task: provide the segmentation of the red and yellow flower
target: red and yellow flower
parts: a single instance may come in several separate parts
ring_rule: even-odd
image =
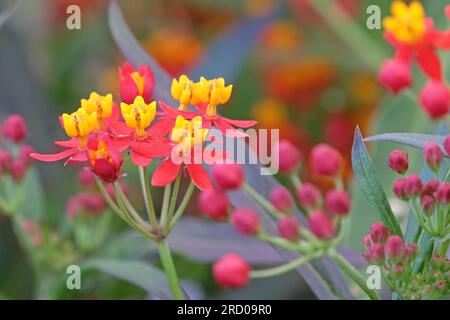
[[[137,96],[141,96],[146,103],[151,102],[154,86],[154,76],[152,71],[149,66],[145,66],[139,65],[137,71],[129,62],[125,62],[119,70],[120,84],[120,94],[122,101],[128,104],[132,104]]]

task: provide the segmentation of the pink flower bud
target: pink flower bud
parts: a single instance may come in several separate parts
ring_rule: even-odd
[[[24,120],[21,115],[16,114],[12,114],[6,118],[3,124],[3,132],[4,136],[10,140],[15,143],[19,143],[27,136],[28,132],[27,126]]]
[[[271,202],[276,209],[283,212],[289,212],[291,209],[293,204],[293,200],[291,195],[287,189],[281,186],[276,186],[272,191],[270,195],[270,198]]]
[[[25,160],[20,158],[18,158],[13,162],[11,167],[10,170],[11,177],[15,180],[13,181],[20,182],[24,178],[26,173],[27,165],[26,158]]]
[[[286,239],[291,241],[295,241],[299,239],[300,235],[300,227],[298,221],[293,217],[288,216],[290,217],[283,217],[277,221],[278,233],[279,231],[280,236]]]
[[[231,190],[240,188],[244,181],[244,173],[243,169],[240,165],[236,164],[214,164],[211,173],[218,187],[223,190]]]
[[[380,222],[376,222],[371,226],[370,231],[370,236],[372,241],[376,243],[384,244],[389,235],[389,231],[384,224]]]
[[[8,171],[10,170],[12,165],[13,161],[11,154],[8,151],[4,150],[0,150],[0,164],[2,167],[4,169]]]
[[[438,118],[445,115],[449,112],[450,102],[450,94],[447,88],[441,83],[437,81],[431,81],[423,89],[420,94],[420,102],[423,107],[430,117],[434,118]]]
[[[443,144],[445,152],[446,152],[447,156],[450,156],[450,134],[445,140]]]
[[[326,144],[318,144],[311,150],[310,164],[313,171],[318,174],[331,177],[334,177],[338,175],[342,167],[343,161],[341,154],[334,148]]]
[[[405,188],[406,183],[406,179],[401,178],[394,181],[393,187],[392,190],[395,195],[399,198],[405,200],[406,200],[409,198]]]
[[[26,166],[30,166],[32,164],[33,160],[34,159],[30,157],[30,154],[34,152],[34,148],[29,145],[24,145],[20,148],[18,158],[19,159],[24,162],[25,162]]]
[[[75,218],[78,214],[82,212],[86,214],[93,215],[97,215],[101,213],[105,208],[105,200],[101,195],[89,193],[88,192],[84,192],[76,195],[70,198],[67,203],[66,209],[66,213],[67,217],[71,219]]]
[[[260,220],[258,214],[251,210],[243,208],[239,208],[234,211],[232,215],[232,222],[238,232],[245,235],[253,235],[257,233],[259,229],[260,225]]]
[[[433,214],[435,206],[435,200],[432,196],[428,195],[423,195],[421,198],[421,206],[425,214],[429,215]]]
[[[216,282],[220,287],[225,288],[239,288],[245,286],[249,281],[249,274],[251,269],[247,262],[244,261],[241,257],[234,253],[229,253],[224,256],[216,262],[213,266],[213,275]]]
[[[440,184],[436,192],[436,199],[442,204],[446,204],[450,203],[450,183],[446,182],[444,182]]]
[[[443,159],[444,155],[438,144],[432,143],[427,143],[424,148],[423,151],[423,155],[428,165],[431,169],[436,171],[439,167]]]
[[[445,13],[446,16],[449,21],[450,19],[450,5],[446,5],[444,9]]]
[[[281,140],[278,146],[279,154],[279,170],[285,173],[289,173],[295,170],[299,166],[300,158],[301,157],[300,152],[290,141],[286,140]]]
[[[437,190],[439,186],[439,181],[432,179],[434,180],[431,180],[423,186],[422,194],[424,194],[432,196]]]
[[[153,73],[148,65],[139,65],[137,71],[127,60],[120,69],[119,67],[120,87],[120,94],[122,101],[128,104],[132,104],[136,96],[142,96],[145,102],[148,103],[151,101],[155,82]]]
[[[214,220],[218,220],[218,221],[226,219],[228,212],[229,202],[227,197],[225,193],[220,191],[212,190],[202,191],[198,200],[199,206],[201,211],[210,218]]]
[[[419,196],[422,191],[423,185],[420,178],[416,174],[412,174],[406,178],[405,179],[405,186],[404,184],[405,191],[408,196],[413,198]]]
[[[78,173],[78,180],[81,185],[82,186],[87,188],[92,187],[96,184],[95,180],[95,176],[92,172],[92,171],[84,169],[81,169]]]
[[[393,235],[388,238],[386,242],[385,249],[387,256],[393,259],[397,259],[398,258],[402,255],[404,248],[404,243],[402,238],[396,235]]]
[[[343,216],[349,213],[351,205],[351,201],[350,197],[346,192],[337,190],[330,190],[326,195],[325,202],[325,206],[328,211],[334,214],[341,216]]]
[[[332,220],[324,213],[318,210],[311,213],[309,217],[309,221],[310,229],[313,234],[320,239],[325,240],[329,240],[333,238],[335,234],[335,227]]]
[[[403,89],[411,85],[412,81],[412,76],[411,71],[408,65],[404,62],[398,59],[390,59],[385,61],[380,70],[378,77],[379,82],[388,90],[394,93],[398,93]]]
[[[417,245],[413,243],[409,243],[411,244],[407,244],[404,250],[403,254],[403,258],[408,261],[412,261],[417,255],[419,250]]]
[[[308,183],[304,183],[298,188],[297,192],[297,196],[300,203],[304,208],[310,209],[315,208],[320,204],[321,200],[321,194],[318,188],[313,185],[314,184]]]
[[[372,245],[372,240],[370,234],[368,234],[364,236],[361,242],[364,246],[368,248],[369,247]]]
[[[384,249],[382,245],[378,243],[374,243],[367,249],[363,256],[369,263],[378,264],[382,264],[384,263],[385,255]]]
[[[389,158],[388,159],[388,166],[395,171],[400,174],[404,174],[408,169],[409,164],[408,159],[408,154],[405,152],[398,150],[393,150],[390,154]]]

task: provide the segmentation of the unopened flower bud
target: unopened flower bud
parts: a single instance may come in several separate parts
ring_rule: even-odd
[[[214,220],[218,220],[218,221],[226,219],[228,212],[229,202],[227,197],[225,193],[220,191],[212,190],[207,190],[201,193],[198,200],[199,206],[201,211],[210,218]]]
[[[379,81],[385,88],[394,93],[398,93],[403,89],[411,85],[412,81],[412,76],[410,68],[406,63],[398,59],[388,59],[382,66],[379,73],[378,78]]]
[[[443,144],[444,145],[444,149],[448,157],[449,156],[450,158],[450,134],[445,140]]]
[[[408,159],[408,155],[407,153],[400,150],[393,150],[390,154],[388,160],[388,166],[395,171],[400,174],[404,174],[408,169],[409,164]]]
[[[433,196],[434,194],[437,190],[440,184],[438,180],[433,179],[431,180],[423,186],[422,194],[424,195],[428,195]]]
[[[214,179],[218,187],[223,190],[231,190],[240,188],[244,181],[244,173],[243,169],[240,165],[236,164],[215,164],[212,168],[211,172]]]
[[[26,166],[30,166],[32,164],[33,160],[34,159],[30,157],[30,154],[34,152],[34,148],[27,144],[20,147],[18,158],[19,159],[24,162],[25,162]]]
[[[11,168],[13,161],[11,153],[5,150],[0,150],[0,164],[3,169],[7,171],[9,171]]]
[[[342,155],[334,148],[326,144],[317,144],[311,152],[310,164],[313,171],[318,174],[331,177],[336,177],[339,173],[342,167],[343,163]]]
[[[286,239],[291,241],[295,241],[299,239],[300,235],[300,227],[298,222],[296,218],[289,216],[285,216],[287,217],[283,217],[277,221],[278,233],[279,231],[280,236]]]
[[[326,209],[330,212],[337,215],[342,216],[343,216],[349,213],[351,205],[351,201],[350,197],[346,192],[337,190],[331,190],[326,194],[325,203]]]
[[[20,182],[25,176],[27,168],[27,164],[26,159],[17,158],[12,164],[10,171],[11,176],[16,182]]]
[[[253,235],[257,233],[259,229],[260,225],[260,219],[257,213],[249,209],[239,208],[234,211],[232,215],[232,222],[238,232],[245,235]]]
[[[283,212],[290,212],[292,208],[293,204],[293,200],[292,196],[289,191],[285,188],[281,186],[276,186],[272,191],[270,195],[270,198],[271,202],[276,209]]]
[[[322,240],[329,240],[333,238],[335,234],[335,227],[331,218],[321,211],[318,210],[311,213],[309,217],[309,224],[311,232],[317,237]]]
[[[315,208],[320,204],[321,200],[321,194],[318,188],[313,185],[314,184],[308,183],[303,183],[297,190],[297,196],[300,203],[304,208],[310,209]]]
[[[428,165],[431,169],[435,171],[438,170],[443,159],[444,155],[438,144],[433,143],[430,143],[426,144],[423,150],[423,155]]]
[[[450,94],[448,89],[441,82],[435,81],[431,81],[423,89],[420,94],[420,101],[421,105],[431,118],[438,118],[448,114],[450,105]]]
[[[19,143],[27,136],[28,132],[27,126],[25,121],[22,116],[16,114],[12,114],[5,119],[2,130],[5,137],[15,143]]]
[[[384,224],[380,222],[376,222],[371,226],[370,231],[370,236],[373,242],[377,243],[384,244],[387,239],[389,235],[389,231]]]
[[[432,196],[428,195],[423,195],[421,198],[421,206],[424,213],[428,215],[432,215],[434,211],[435,205],[435,200]]]
[[[95,176],[91,170],[90,170],[83,169],[78,172],[78,180],[81,185],[81,186],[89,188],[89,187],[93,187],[96,183],[95,180]]]
[[[392,190],[395,195],[399,198],[403,200],[407,200],[409,198],[405,188],[406,183],[406,179],[402,178],[394,181],[393,187]]]
[[[423,185],[421,180],[420,177],[415,174],[412,174],[406,178],[405,179],[405,186],[404,186],[406,194],[410,197],[414,198],[420,195],[422,191]]]
[[[301,155],[299,150],[290,141],[286,140],[281,140],[278,146],[279,156],[279,169],[281,172],[288,173],[295,171],[298,167],[300,162]]]
[[[372,240],[370,234],[368,234],[364,236],[361,242],[364,246],[368,248],[369,247],[372,245]]]
[[[384,263],[385,255],[384,249],[382,245],[378,243],[374,243],[367,249],[363,256],[369,263],[378,264],[382,264]]]
[[[450,203],[450,183],[446,182],[444,182],[440,184],[436,192],[436,199],[442,204],[446,204]]]
[[[242,259],[241,257],[234,253],[229,253],[224,256],[217,261],[213,266],[213,275],[215,280],[217,284],[223,288],[239,288],[245,286],[249,281],[249,274],[251,269],[247,262]]]
[[[410,261],[414,260],[418,253],[418,249],[419,250],[417,245],[413,243],[411,243],[406,245],[403,254],[403,258],[408,261]]]
[[[404,243],[402,238],[396,235],[392,235],[387,239],[385,247],[385,251],[388,257],[395,259],[399,258],[402,254],[404,249]]]

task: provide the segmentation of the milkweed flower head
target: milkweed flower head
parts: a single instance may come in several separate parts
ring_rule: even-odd
[[[154,101],[148,104],[144,100],[142,96],[136,96],[133,103],[129,104],[122,102],[120,106],[121,106],[121,112],[126,124],[129,128],[135,129],[135,133],[137,138],[142,138],[146,137],[146,133],[145,129],[150,126],[155,117],[156,113],[156,102]]]

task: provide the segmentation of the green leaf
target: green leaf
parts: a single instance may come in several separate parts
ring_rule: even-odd
[[[376,210],[382,221],[389,229],[392,233],[402,236],[401,229],[394,215],[383,190],[382,186],[377,177],[377,174],[363,140],[359,127],[356,127],[352,151],[352,164],[355,176],[359,186],[372,208]]]
[[[84,268],[93,268],[105,273],[116,278],[120,279],[135,285],[145,290],[149,293],[151,293],[162,299],[171,299],[172,297],[167,280],[163,272],[156,268],[148,264],[138,261],[124,261],[108,259],[93,259],[86,261],[83,265]]]
[[[404,133],[387,133],[371,136],[366,138],[365,141],[369,142],[378,141],[384,141],[396,143],[408,146],[419,149],[423,149],[427,143],[431,142],[436,143],[443,147],[443,143],[447,135],[446,134],[440,135],[441,134],[433,135],[426,134]]]

